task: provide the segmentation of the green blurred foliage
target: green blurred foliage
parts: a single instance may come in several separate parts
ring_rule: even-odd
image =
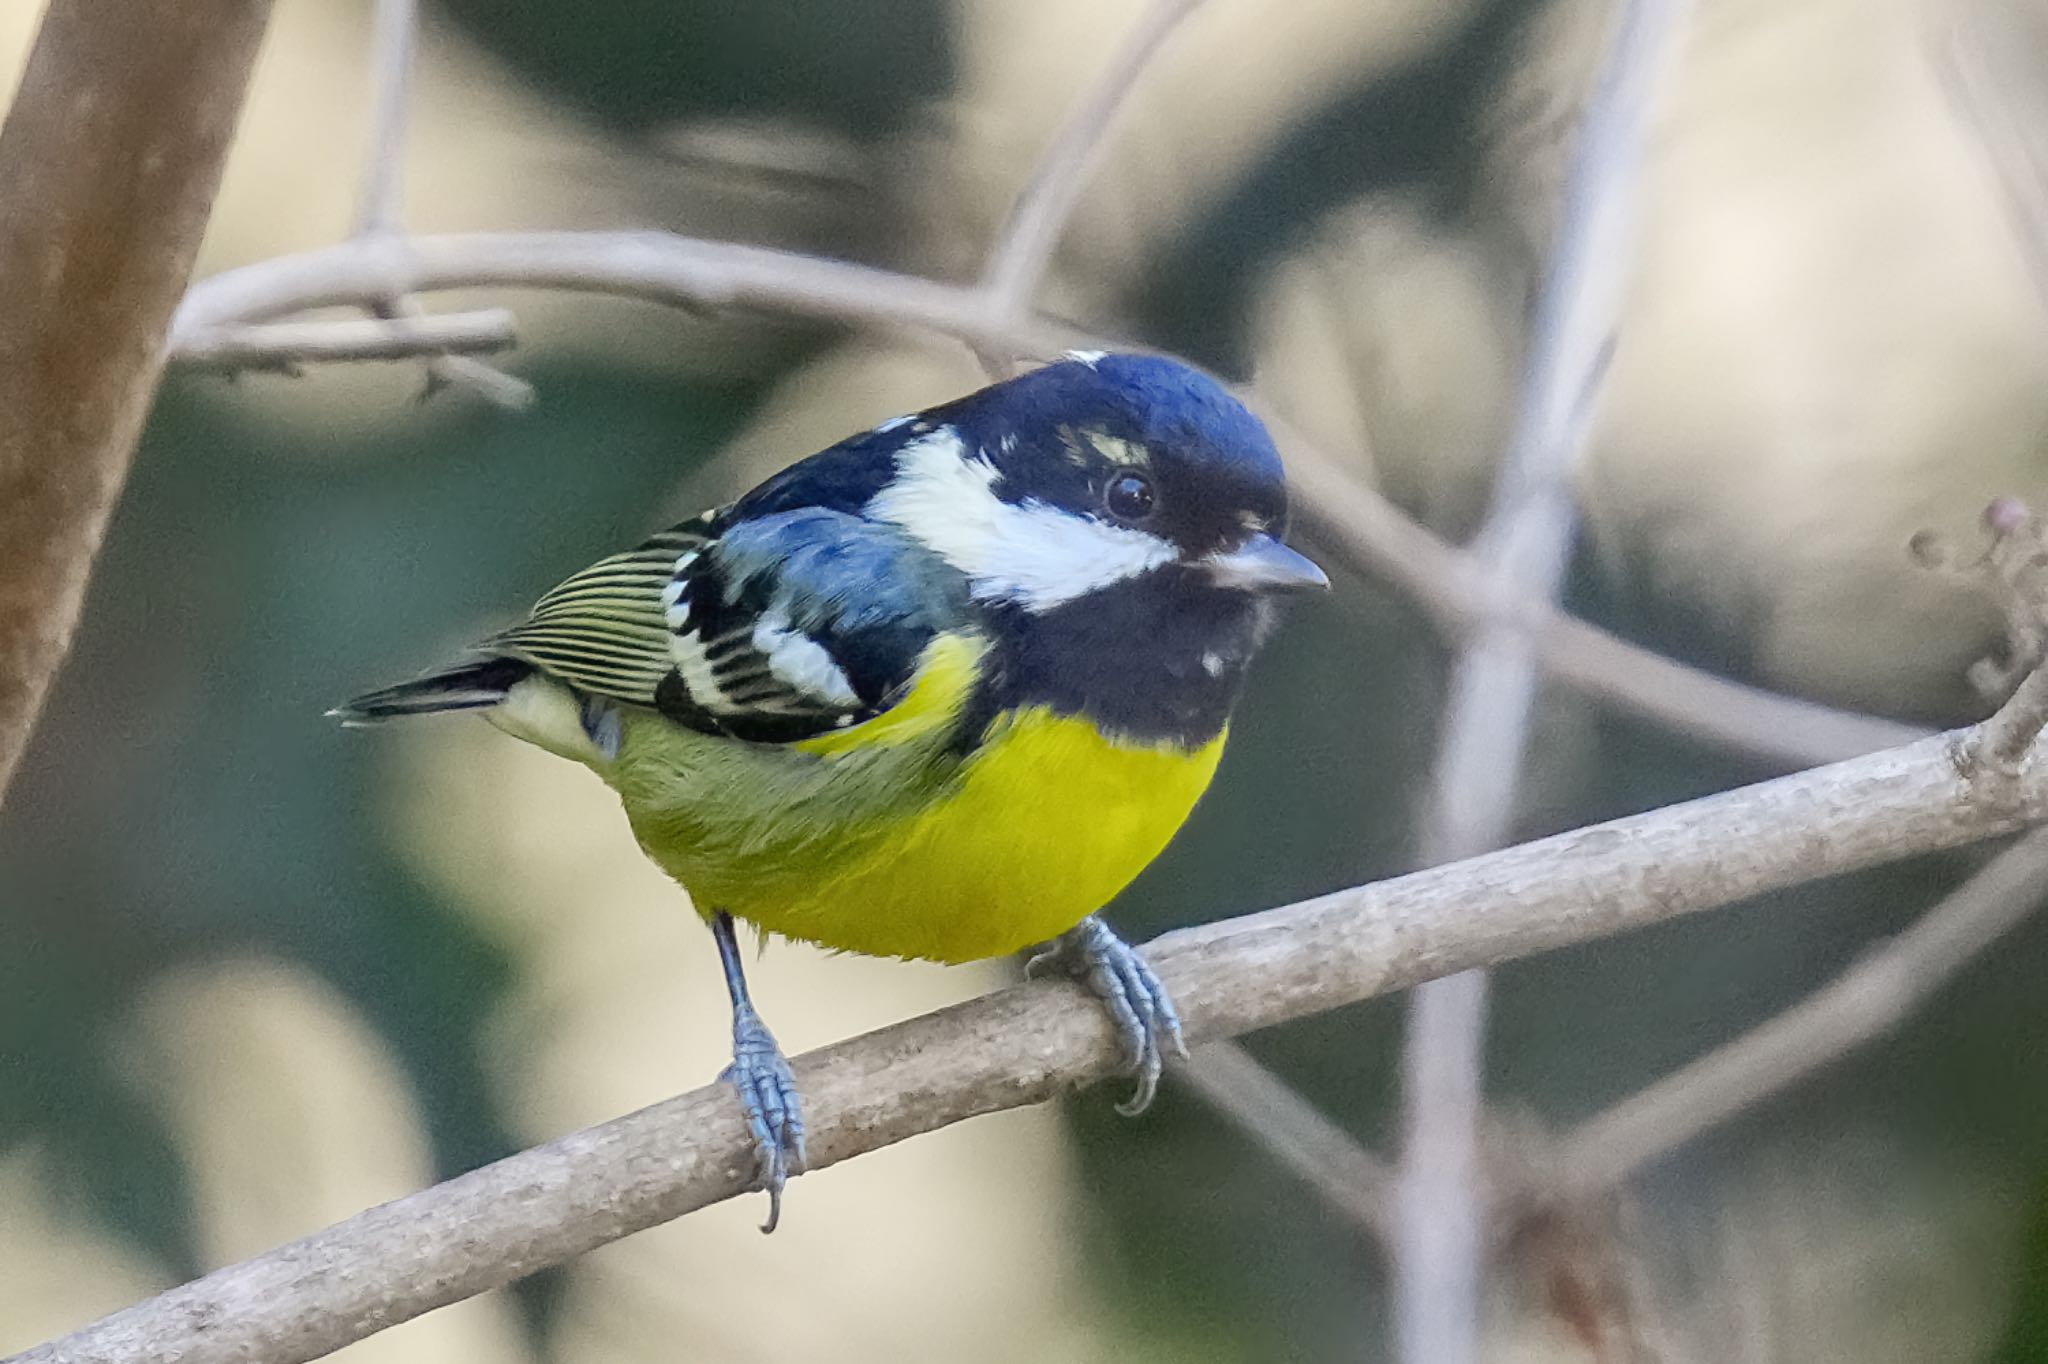
[[[304,962],[334,982],[391,1038],[420,1091],[444,1170],[470,1169],[511,1149],[480,1072],[477,1029],[504,982],[504,964],[463,919],[398,868],[378,826],[374,750],[323,717],[325,708],[366,685],[422,667],[590,557],[590,547],[632,541],[681,476],[716,449],[748,407],[752,394],[600,370],[554,367],[533,373],[542,401],[516,418],[459,397],[318,436],[298,429],[284,453],[276,427],[242,410],[217,378],[175,377],[160,400],[97,574],[74,658],[43,722],[0,830],[0,1027],[11,1082],[0,1090],[0,1140],[41,1134],[66,1160],[95,1209],[181,1270],[194,1270],[173,1154],[121,1086],[105,1036],[154,973],[194,957],[255,949]]]
[[[614,128],[633,133],[705,115],[788,119],[869,139],[901,130],[950,87],[953,65],[951,14],[942,0],[756,0],[748,4],[628,0],[570,6],[543,0],[443,0],[440,8],[541,90]]]
[[[638,370],[558,363],[526,370],[542,397],[532,412],[507,416],[458,394],[287,437],[219,378],[178,375],[159,402],[92,590],[84,631],[0,827],[0,1143],[44,1137],[95,1212],[181,1271],[194,1267],[178,1158],[121,1081],[108,1034],[153,974],[186,959],[254,947],[310,964],[361,1006],[396,1046],[422,1096],[443,1169],[467,1169],[509,1148],[477,1055],[478,1024],[505,983],[506,965],[460,916],[395,863],[377,822],[372,752],[320,714],[357,688],[404,674],[509,613],[603,548],[632,542],[686,475],[738,427],[777,373],[736,389]],[[1353,579],[1293,615],[1260,668],[1217,788],[1178,842],[1114,909],[1136,935],[1295,899],[1409,865],[1415,791],[1431,750],[1442,654],[1418,619],[1373,585]],[[1332,1359],[1384,1338],[1375,1253],[1359,1234],[1185,1094],[1171,1087],[1144,1123],[1121,1122],[1098,1093],[1071,1104],[1103,1279],[1136,1326],[1191,1359]],[[1496,1092],[1554,1122],[1584,1115],[1785,1005],[1927,906],[1973,859],[1948,857],[1807,889],[1503,971],[1492,1026]],[[906,127],[948,90],[950,21],[937,0],[891,5],[446,0],[442,8],[542,90],[613,127],[634,132],[704,114],[776,115],[874,139]],[[1247,282],[1321,210],[1367,186],[1413,186],[1450,217],[1474,194],[1471,120],[1524,6],[1502,0],[1447,50],[1350,96],[1291,138],[1134,284],[1128,299],[1154,341],[1232,370],[1243,363]],[[2040,1093],[2048,1072],[2036,994],[2048,929],[2030,927],[1912,1027],[1710,1142],[1708,1158],[1734,1160],[1762,1128],[1827,1130],[1872,1115],[1934,1153],[1989,1150],[2048,1179]],[[1578,747],[1530,822],[1533,833],[1669,802],[1768,774],[1626,720],[1563,708]],[[1382,1001],[1251,1038],[1252,1049],[1366,1140],[1388,1142],[1399,1038],[1399,1002]],[[2009,1360],[2046,1358],[2048,1242],[2039,1214]],[[1739,675],[1740,657],[1711,657],[1684,622],[1624,619],[1583,574],[1574,606]]]
[[[1994,1364],[2041,1364],[2048,1359],[2048,1185],[2036,1189],[2015,1313]]]

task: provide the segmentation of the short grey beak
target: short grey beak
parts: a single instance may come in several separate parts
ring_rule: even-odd
[[[1328,588],[1329,582],[1323,571],[1312,561],[1266,534],[1257,534],[1243,545],[1230,551],[1213,554],[1199,562],[1217,585],[1255,592],[1278,592]]]

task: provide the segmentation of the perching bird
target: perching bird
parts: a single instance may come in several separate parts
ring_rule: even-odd
[[[687,890],[716,937],[733,1006],[734,1061],[726,1071],[750,1122],[774,1228],[785,1178],[803,1166],[803,1123],[790,1069],[748,996],[733,921],[840,950],[959,963],[1053,942],[1037,960],[1071,968],[1110,1010],[1140,1083],[1125,1112],[1148,1105],[1167,1049],[1182,1050],[1174,1006],[1150,967],[1095,914],[1167,845],[1211,780],[1247,665],[1272,622],[1271,593],[1328,586],[1317,566],[1281,543],[1287,510],[1283,470],[1264,426],[1207,376],[1160,357],[1080,353],[917,415],[893,419],[787,468],[739,499],[582,570],[542,597],[525,620],[444,669],[355,699],[333,713],[350,724],[441,710],[480,709],[501,729],[589,767],[617,791],[642,849]]]

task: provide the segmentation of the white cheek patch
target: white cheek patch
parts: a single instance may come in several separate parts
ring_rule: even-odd
[[[870,519],[897,525],[968,577],[978,599],[1012,601],[1034,610],[1043,610],[1174,561],[1178,551],[1162,538],[1035,501],[1006,502],[993,491],[998,472],[985,458],[968,454],[957,432],[946,426],[903,447],[897,457],[898,477],[871,500],[864,511]]]

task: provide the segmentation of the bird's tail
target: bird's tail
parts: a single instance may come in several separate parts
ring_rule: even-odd
[[[499,657],[459,664],[353,698],[326,713],[346,726],[362,726],[411,715],[495,706],[504,700],[512,686],[533,672],[531,665],[515,659]]]

